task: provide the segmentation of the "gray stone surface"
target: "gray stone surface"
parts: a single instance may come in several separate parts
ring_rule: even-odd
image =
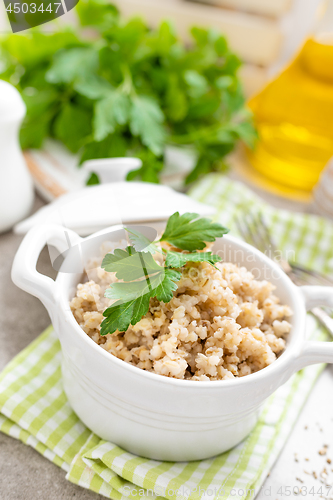
[[[259,495],[260,500],[274,500],[288,497],[288,486],[295,487],[305,486],[309,488],[308,493],[302,497],[310,500],[321,497],[316,493],[321,484],[306,474],[304,470],[320,472],[325,464],[326,458],[317,453],[326,442],[330,447],[327,456],[333,460],[333,405],[331,396],[333,387],[333,366],[325,370],[310,397],[295,428],[292,432],[288,442]],[[31,448],[14,439],[0,433],[0,500],[70,500],[78,498],[82,500],[92,500],[103,497],[74,485],[65,480],[65,472],[44,458]],[[22,238],[9,232],[0,236],[0,370],[19,352],[43,331],[49,324],[49,317],[43,306],[38,300],[15,287],[11,282],[10,273],[13,258]],[[53,276],[47,252],[43,250],[37,267],[43,273]],[[305,209],[296,205],[276,200],[276,204],[291,209]],[[43,203],[37,199],[35,210]],[[309,492],[313,483],[315,487],[314,494]],[[295,462],[294,453],[298,453],[299,461]],[[279,493],[281,485],[285,490]],[[298,476],[303,482],[297,481]],[[268,195],[269,201],[274,202]],[[309,458],[308,463],[304,458]]]

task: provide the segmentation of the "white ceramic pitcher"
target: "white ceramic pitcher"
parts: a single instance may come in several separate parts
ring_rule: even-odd
[[[19,144],[18,137],[19,128],[24,117],[26,110],[25,105],[18,91],[11,85],[4,81],[0,80],[0,232],[8,230],[17,222],[29,214],[31,209],[34,197],[33,184]]]

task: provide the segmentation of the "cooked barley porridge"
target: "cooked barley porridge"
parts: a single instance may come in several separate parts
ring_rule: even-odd
[[[101,249],[101,257],[90,260],[86,269],[85,282],[78,284],[75,297],[71,300],[70,305],[75,319],[87,335],[108,352],[122,360],[142,369],[173,378],[204,381],[223,380],[244,376],[260,370],[269,365],[282,353],[291,325],[286,319],[292,314],[290,307],[282,304],[274,293],[274,285],[267,281],[258,281],[246,268],[223,262],[216,264],[217,270],[207,262],[187,263],[182,269],[182,277],[170,303],[159,302],[156,298],[150,299],[149,312],[136,324],[123,333],[116,333],[100,336],[100,325],[104,318],[102,312],[114,302],[104,297],[104,293],[111,283],[118,281],[114,273],[107,272],[100,267],[104,255],[115,247],[105,243]],[[154,258],[162,264],[163,256],[155,253]]]

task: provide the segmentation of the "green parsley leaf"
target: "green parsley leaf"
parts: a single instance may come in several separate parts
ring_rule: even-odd
[[[166,268],[162,274],[161,272],[158,278],[160,282],[159,285],[145,293],[143,291],[148,290],[148,286],[143,286],[143,282],[121,283],[115,283],[110,286],[112,292],[106,291],[105,296],[113,298],[117,295],[122,298],[105,310],[103,314],[106,318],[101,325],[101,335],[105,335],[109,333],[113,333],[117,330],[121,332],[126,331],[130,325],[135,325],[148,312],[150,298],[155,296],[159,301],[169,302],[173,296],[173,292],[178,288],[176,283],[181,277],[181,273],[177,271]],[[156,277],[152,284],[155,285]],[[128,299],[125,303],[124,301],[127,296]]]
[[[149,299],[156,297],[158,301],[169,302],[177,288],[177,283],[182,277],[180,270],[187,262],[208,262],[213,265],[221,260],[220,256],[207,252],[200,252],[184,253],[163,250],[166,254],[165,267],[160,266],[151,255],[160,250],[158,247],[137,229],[131,227],[126,229],[130,235],[134,246],[129,246],[125,249],[117,249],[105,256],[102,262],[102,268],[109,272],[115,272],[117,278],[124,281],[112,283],[105,293],[105,297],[116,301],[103,313],[105,318],[101,326],[101,335],[118,331],[126,331],[130,324],[134,325],[149,311]],[[198,219],[198,214],[192,213],[185,213],[181,217],[177,211],[169,219],[164,233],[160,241],[167,241],[181,249],[191,246],[193,250],[205,247],[205,241],[214,241],[216,237],[224,235],[228,230],[220,225],[204,218]]]
[[[107,0],[97,0],[93,1],[89,0],[80,0],[79,4],[77,5],[75,9],[80,21],[81,26],[87,26],[96,28],[102,32],[105,31],[110,30],[111,27],[115,25],[118,19],[119,15],[117,8],[113,5]]]
[[[176,281],[179,281],[181,277],[181,272],[171,269],[166,268],[164,277],[162,282],[158,286],[155,290],[155,295],[158,300],[166,303],[170,301],[173,297],[173,293],[177,288]]]
[[[135,299],[142,295],[151,294],[152,290],[158,286],[163,281],[164,273],[164,269],[161,267],[161,271],[156,274],[152,277],[149,277],[145,279],[141,279],[140,281],[124,282],[120,282],[112,283],[109,288],[105,292],[105,297],[123,302],[127,302]]]
[[[105,335],[109,333],[113,333],[117,330],[121,332],[126,331],[130,324],[133,315],[133,311],[135,300],[133,300],[126,303],[116,303],[112,306],[106,309],[102,314],[106,317],[101,324],[100,334]]]
[[[106,317],[101,324],[101,329],[100,334],[103,335],[114,333],[117,329],[120,332],[124,332],[129,328],[130,324],[135,324],[148,312],[150,296],[148,295],[144,295],[138,297],[138,298],[125,303],[116,303],[104,311],[103,315]]]
[[[150,150],[146,149],[146,150],[142,149],[136,156],[142,160],[142,166],[128,173],[127,178],[128,181],[133,180],[138,178],[145,182],[158,183],[159,181],[159,173],[163,168],[163,162],[154,155]]]
[[[96,185],[100,184],[100,181],[98,175],[96,173],[92,172],[90,176],[86,182],[86,185],[89,186]]]
[[[139,322],[142,318],[142,317],[146,315],[149,309],[149,303],[151,295],[149,294],[145,294],[147,295],[142,295],[137,298],[134,303],[132,319],[130,324],[134,325]]]
[[[183,253],[173,251],[168,251],[165,264],[167,267],[178,268],[182,267],[188,262],[208,262],[213,265],[215,263],[221,261],[221,258],[217,255],[210,252]]]
[[[170,52],[175,45],[177,41],[174,28],[172,24],[168,21],[162,21],[160,25],[155,32],[149,32],[149,38],[147,38],[147,44],[153,53],[167,58],[170,54]]]
[[[121,157],[126,156],[127,150],[127,146],[125,138],[119,133],[115,133],[108,136],[102,141],[96,141],[88,142],[85,146],[84,150],[80,159],[80,165],[85,161],[91,159],[105,158],[114,157]]]
[[[201,250],[205,248],[207,242],[211,242],[227,233],[229,230],[218,223],[214,223],[210,219],[204,218],[199,218],[199,215],[195,213],[186,213],[180,216],[179,212],[175,212],[169,219],[165,230],[160,240],[169,242],[174,246],[184,250],[192,251],[197,250]]]
[[[88,98],[89,99],[94,100],[106,97],[108,93],[112,90],[111,84],[106,80],[102,78],[97,75],[88,75],[90,76],[80,79],[75,82],[73,86],[76,91],[80,94]]]
[[[184,78],[186,82],[189,87],[190,93],[191,96],[195,97],[199,97],[207,93],[208,91],[208,83],[206,79],[206,78],[196,71],[192,70],[187,70],[184,74]]]
[[[211,167],[209,159],[205,156],[200,156],[200,157],[196,165],[193,170],[189,173],[185,180],[185,184],[189,184],[193,182],[198,179],[201,175],[209,173],[211,169]]]
[[[50,83],[71,83],[76,79],[88,76],[95,72],[98,66],[98,55],[95,49],[82,47],[80,48],[74,48],[61,51],[55,55],[53,63],[51,67],[46,74],[46,80]]]
[[[221,76],[216,79],[215,83],[217,87],[221,90],[227,89],[231,87],[234,83],[234,79],[231,77],[227,75],[228,76]]]
[[[183,89],[179,78],[177,74],[170,74],[165,96],[165,107],[164,111],[168,120],[169,118],[171,121],[178,122],[182,121],[186,117],[188,110],[188,101],[186,93]]]
[[[115,248],[114,253],[107,254],[103,259],[101,267],[110,272],[115,272],[117,278],[127,281],[133,281],[155,273],[160,272],[164,269],[155,261],[150,253],[137,252],[133,247],[128,247],[124,250]]]
[[[129,117],[130,103],[128,96],[117,90],[109,91],[106,97],[96,103],[95,107],[94,124],[94,138],[98,141],[105,139],[109,134],[115,131],[117,125],[123,125],[127,122]]]
[[[162,124],[164,120],[164,115],[156,100],[148,96],[136,96],[132,101],[132,106],[130,114],[130,127],[131,131],[134,136],[140,136],[143,144],[145,145],[157,156],[162,155],[165,138],[165,132]]]
[[[67,103],[58,115],[54,123],[54,133],[55,137],[63,142],[68,148],[72,152],[76,153],[83,144],[86,136],[91,133],[91,112],[87,109],[78,105],[70,103]]]
[[[161,250],[155,244],[139,231],[134,228],[128,229],[130,228],[125,228],[125,230],[129,233],[129,237],[136,251],[144,252],[148,252],[152,254],[159,252],[161,253]]]
[[[105,296],[112,299],[118,299],[115,303],[105,310],[103,314],[106,318],[101,325],[101,335],[105,335],[109,333],[113,333],[117,330],[121,332],[127,330],[130,324],[135,325],[148,311],[150,298],[156,296],[158,300],[168,302],[172,299],[173,293],[177,288],[176,282],[181,278],[181,273],[171,269],[163,268],[159,266],[160,271],[153,276],[140,281],[114,283],[105,291]]]
[[[4,50],[17,61],[17,63],[27,68],[37,66],[41,63],[49,62],[53,55],[62,48],[75,45],[81,45],[77,35],[73,32],[69,30],[67,25],[66,29],[62,27],[58,32],[45,32],[30,30],[28,34],[19,33],[11,34],[6,37],[2,37],[2,43]]]
[[[43,144],[44,139],[50,134],[50,121],[55,115],[57,111],[57,106],[55,102],[58,97],[57,93],[53,89],[48,89],[41,92],[36,91],[31,95],[21,94],[27,107],[28,115],[24,121],[20,131],[20,141],[22,149],[31,148],[40,148]]]
[[[137,281],[112,283],[109,288],[105,292],[105,297],[119,301],[123,303],[136,299],[140,296],[148,295],[151,297],[155,297],[166,302],[170,301],[172,297],[172,291],[174,291],[178,288],[174,281],[178,281],[181,277],[181,272],[163,267],[160,267],[160,271],[153,275]]]

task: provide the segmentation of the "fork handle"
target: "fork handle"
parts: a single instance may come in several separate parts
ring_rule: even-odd
[[[327,306],[333,308],[333,287],[321,286],[304,286],[300,288],[302,293],[305,300],[307,310],[310,310],[311,312],[329,332],[333,336],[333,319],[322,309],[317,306],[322,305]]]
[[[309,365],[319,363],[333,363],[333,342],[305,341],[300,353],[296,358],[296,362],[294,366],[294,370],[297,371]],[[299,289],[304,298],[306,309],[310,310],[314,309],[316,314],[316,306],[321,305],[328,306],[333,308],[333,287],[317,286],[302,286],[304,287],[299,287]]]

